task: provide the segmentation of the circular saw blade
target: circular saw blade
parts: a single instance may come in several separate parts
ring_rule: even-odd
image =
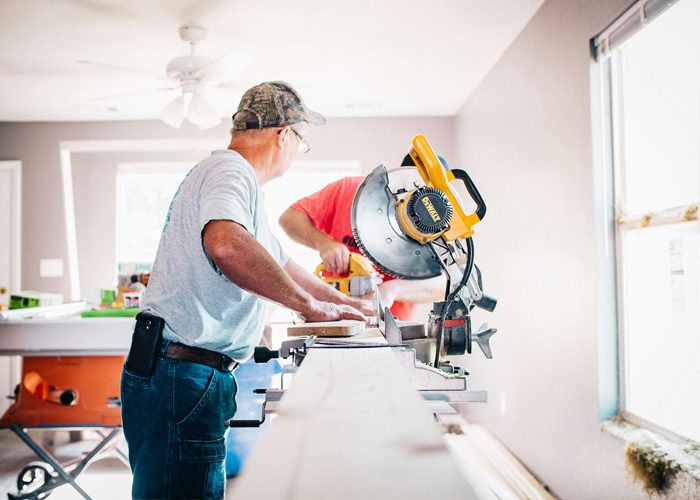
[[[396,213],[396,197],[389,188],[389,174],[384,166],[380,165],[367,176],[355,195],[352,208],[352,224],[355,240],[363,254],[384,273],[394,277],[406,279],[426,279],[442,275],[441,266],[430,245],[422,245],[405,235],[399,226]]]

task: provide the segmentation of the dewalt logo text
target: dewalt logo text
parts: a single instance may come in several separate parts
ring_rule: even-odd
[[[426,208],[428,212],[432,218],[434,222],[437,222],[441,220],[440,216],[437,212],[429,198],[426,196],[422,198],[422,202]]]

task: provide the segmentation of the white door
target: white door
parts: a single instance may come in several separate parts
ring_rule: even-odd
[[[14,161],[0,161],[0,309],[8,306],[10,292],[19,290],[20,285],[21,233],[20,229],[21,191],[21,163]],[[21,361],[19,357],[15,356],[10,357],[0,356],[0,414],[4,413],[11,402],[6,396],[12,395],[15,385],[19,382]]]

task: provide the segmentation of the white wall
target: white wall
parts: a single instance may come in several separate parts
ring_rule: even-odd
[[[598,417],[597,380],[596,281],[593,170],[589,75],[590,62],[588,41],[630,2],[626,0],[548,0],[462,108],[456,119],[457,160],[470,170],[488,205],[487,218],[475,229],[476,260],[484,272],[486,289],[501,299],[492,318],[480,313],[478,319],[487,319],[500,330],[493,339],[494,360],[485,360],[477,353],[464,362],[472,372],[472,388],[488,388],[491,401],[486,405],[465,407],[466,419],[487,425],[529,468],[563,498],[593,499],[646,498],[640,487],[631,483],[624,466],[623,443],[601,432]]]
[[[23,257],[22,282],[24,288],[56,292],[69,296],[68,266],[59,155],[59,142],[72,140],[204,138],[219,139],[222,149],[228,145],[228,123],[202,133],[191,127],[175,130],[159,122],[132,122],[0,123],[0,159],[14,159],[23,161]],[[166,152],[137,153],[128,151],[121,153],[78,153],[72,155],[81,286],[83,293],[90,287],[102,287],[111,285],[114,256],[114,216],[116,163],[131,161],[191,161],[193,165],[204,153]],[[418,133],[426,134],[440,154],[449,159],[453,157],[453,118],[449,117],[395,118],[330,118],[326,126],[311,130],[308,136],[313,150],[303,159],[316,160],[355,160],[361,163],[363,170],[367,172],[380,163],[398,166],[408,149],[411,137]],[[64,258],[65,277],[60,278],[39,278],[39,258]]]

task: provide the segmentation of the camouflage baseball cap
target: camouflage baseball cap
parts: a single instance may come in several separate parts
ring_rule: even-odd
[[[296,90],[286,83],[281,81],[264,82],[251,88],[245,92],[233,117],[233,126],[235,130],[244,130],[286,126],[305,121],[314,125],[322,125],[326,123],[326,119],[319,113],[309,110]]]

